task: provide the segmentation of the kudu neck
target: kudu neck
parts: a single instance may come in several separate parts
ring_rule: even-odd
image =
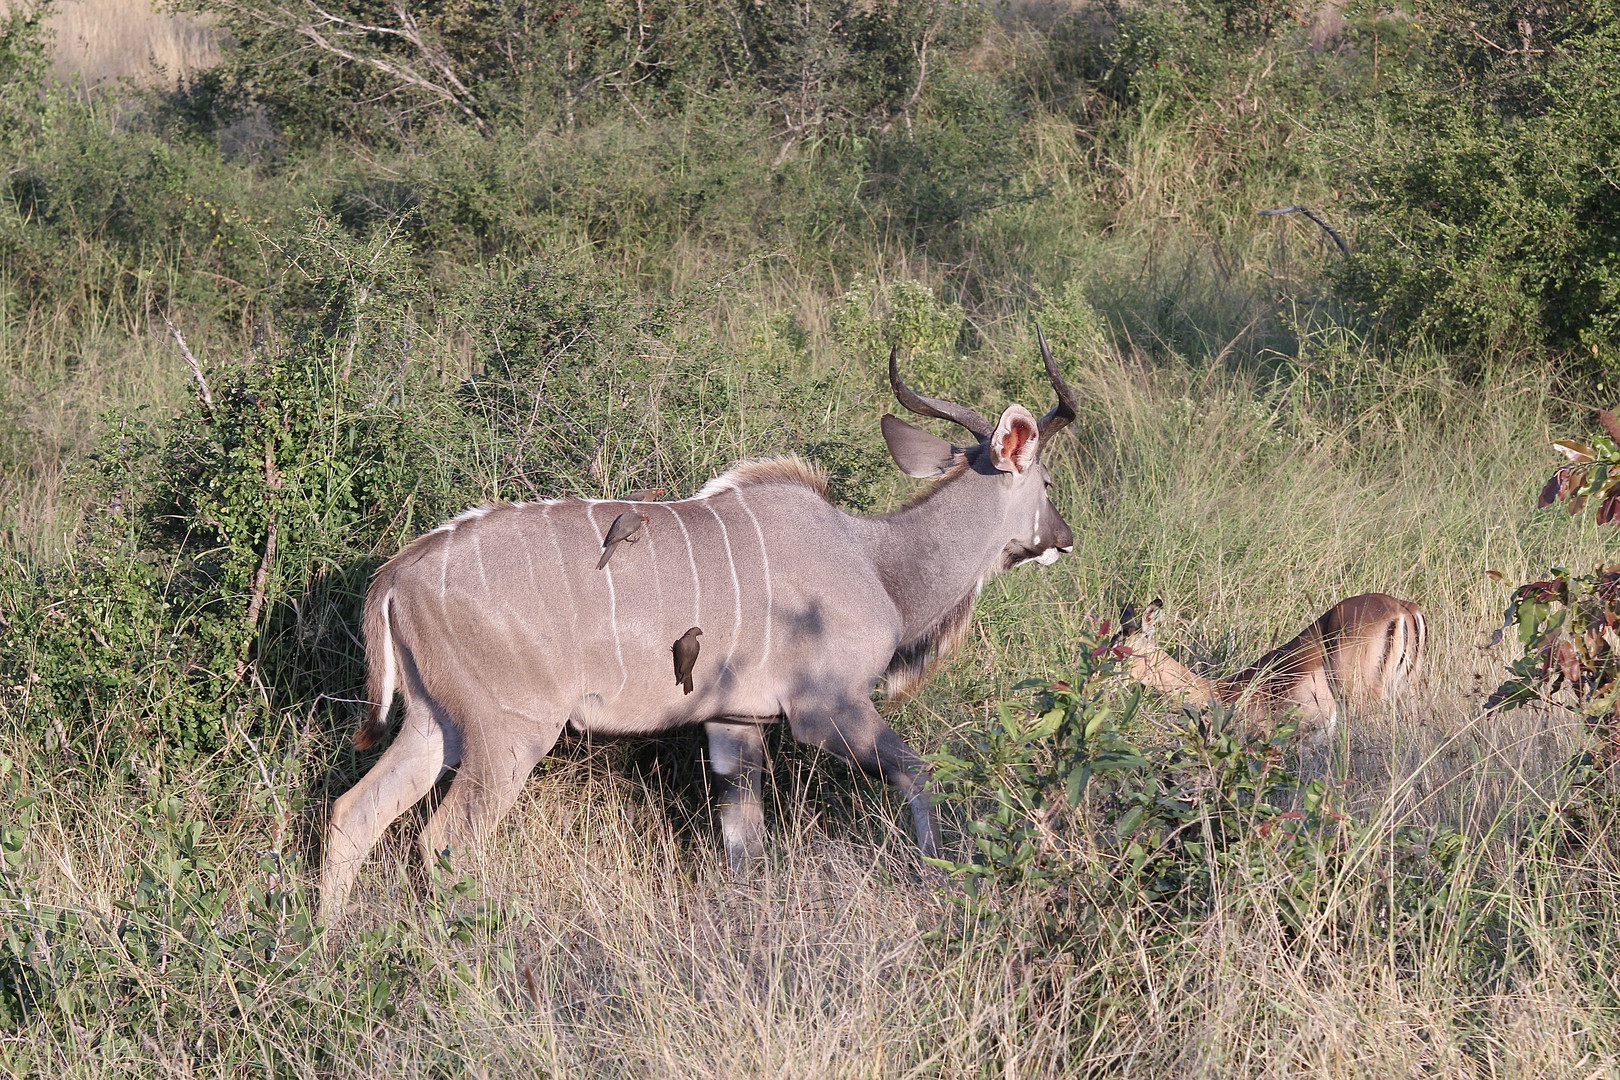
[[[1004,477],[968,473],[942,482],[941,488],[923,499],[887,515],[870,519],[867,540],[882,582],[903,617],[903,635],[909,639],[926,632],[976,591],[999,567],[1003,551],[1007,497]]]

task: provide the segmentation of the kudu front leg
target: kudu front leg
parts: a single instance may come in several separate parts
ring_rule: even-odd
[[[709,754],[709,767],[718,779],[721,830],[728,863],[734,873],[743,874],[750,865],[763,860],[765,855],[765,834],[761,796],[764,749],[763,730],[756,724],[715,721],[705,723]]]
[[[789,713],[790,726],[796,739],[839,757],[871,777],[883,779],[907,799],[917,844],[923,855],[938,858],[943,846],[929,788],[929,774],[921,757],[892,730],[869,700],[862,699],[834,709]]]

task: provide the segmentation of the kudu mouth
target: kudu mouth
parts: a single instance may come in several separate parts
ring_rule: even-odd
[[[971,408],[941,399],[930,398],[920,394],[904,384],[898,373],[898,345],[890,349],[889,374],[892,389],[899,403],[908,410],[918,415],[947,420],[968,430],[982,443],[990,438],[995,426]],[[1042,442],[1076,419],[1078,402],[1074,391],[1063,378],[1043,333],[1037,323],[1036,330],[1038,343],[1046,373],[1058,399],[1057,404],[1042,417],[1038,424],[1038,435]]]

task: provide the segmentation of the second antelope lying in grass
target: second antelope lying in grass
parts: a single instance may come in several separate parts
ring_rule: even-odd
[[[1127,606],[1115,644],[1129,649],[1128,670],[1133,678],[1171,697],[1200,706],[1219,702],[1236,706],[1241,716],[1252,723],[1297,708],[1301,727],[1313,743],[1323,743],[1333,735],[1340,699],[1353,706],[1389,701],[1415,678],[1423,661],[1427,632],[1425,617],[1415,604],[1380,593],[1367,593],[1341,600],[1290,641],[1273,649],[1240,673],[1222,678],[1199,676],[1165,652],[1153,639],[1163,620],[1162,601],[1155,598],[1138,620]]]

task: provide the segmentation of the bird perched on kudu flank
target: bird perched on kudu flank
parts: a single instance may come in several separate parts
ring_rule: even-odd
[[[639,538],[638,533],[650,520],[646,515],[638,512],[627,512],[619,515],[613,521],[603,542],[603,553],[597,565],[598,571],[605,567],[620,543],[633,543]]]
[[[693,690],[693,670],[700,651],[700,644],[697,639],[703,633],[700,628],[694,626],[687,631],[672,645],[676,680],[683,688],[684,693],[689,695]]]

